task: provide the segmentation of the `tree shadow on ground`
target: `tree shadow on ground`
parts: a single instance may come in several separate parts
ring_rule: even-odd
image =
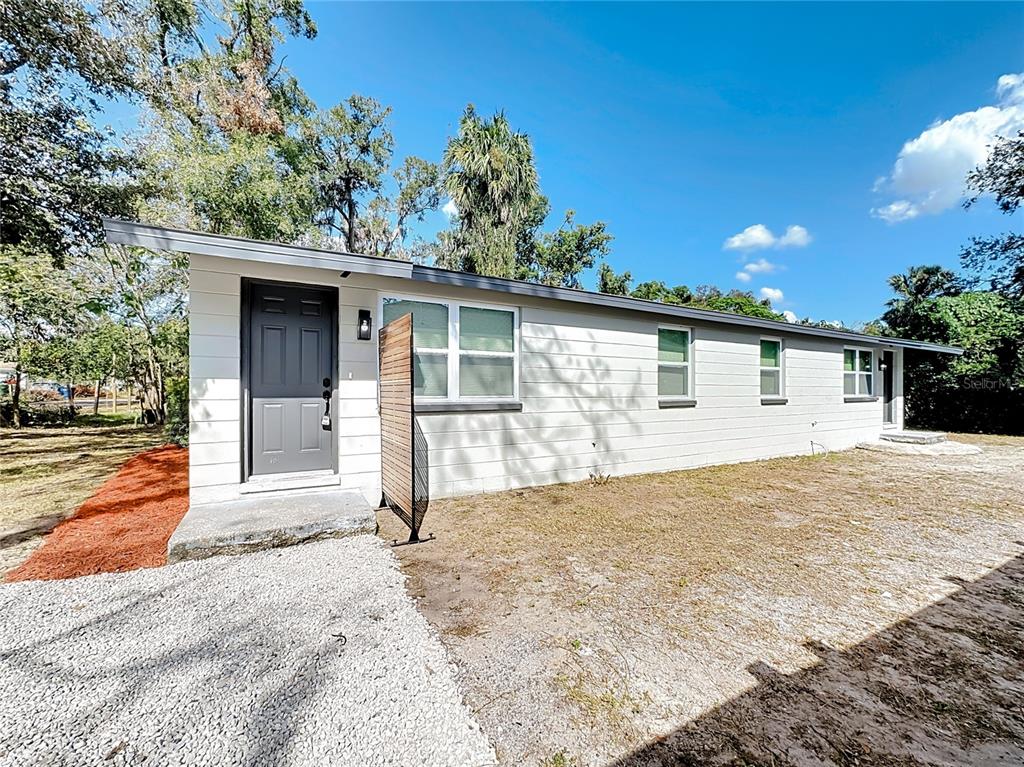
[[[658,765],[732,764],[755,765],[826,764],[839,765],[1024,764],[1024,556],[1020,555],[975,581],[949,578],[960,587],[946,598],[842,651],[811,641],[804,645],[820,658],[813,667],[785,674],[762,662],[747,667],[756,682],[750,690],[695,719],[687,725],[613,762],[614,767],[651,767]]]

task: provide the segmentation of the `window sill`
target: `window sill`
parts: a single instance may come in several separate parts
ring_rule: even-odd
[[[876,402],[879,398],[876,396],[844,396],[844,403],[869,402]]]
[[[784,397],[761,397],[760,401],[762,405],[786,405],[788,402],[788,398]]]
[[[697,403],[696,399],[678,398],[668,398],[664,399],[659,399],[658,403],[659,409],[682,408],[689,408],[696,407]]]
[[[415,414],[474,412],[520,412],[523,408],[522,402],[516,401],[463,402],[453,401],[435,401],[414,404]]]

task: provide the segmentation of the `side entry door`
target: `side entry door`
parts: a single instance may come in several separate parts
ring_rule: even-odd
[[[335,414],[331,406],[335,385],[336,291],[322,288],[251,283],[249,301],[249,389],[251,401],[251,474],[258,475],[331,469],[333,464]]]

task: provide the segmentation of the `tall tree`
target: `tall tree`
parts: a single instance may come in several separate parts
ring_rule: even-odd
[[[519,277],[551,286],[581,289],[580,276],[584,270],[592,268],[598,260],[609,253],[609,244],[613,238],[606,230],[606,225],[602,222],[586,225],[574,223],[574,211],[568,210],[561,227],[553,232],[544,233],[537,238],[532,249],[530,261],[524,264]]]
[[[450,139],[443,160],[445,189],[458,211],[451,247],[443,265],[476,273],[502,277],[514,277],[516,273],[516,250],[523,229],[536,209],[539,187],[532,146],[527,135],[513,130],[504,114],[500,112],[490,119],[481,118],[470,103],[461,118],[458,135]]]
[[[69,256],[79,257],[100,240],[99,216],[123,214],[127,206],[124,175],[135,168],[131,156],[114,146],[108,134],[90,125],[97,98],[133,94],[135,85],[134,68],[127,39],[117,23],[123,4],[111,1],[98,6],[82,0],[28,0],[0,5],[0,200],[2,246],[30,247],[46,253],[59,265]],[[5,251],[5,259],[23,251]]]
[[[917,301],[942,295],[950,295],[957,292],[957,277],[953,272],[938,265],[908,267],[906,272],[893,275],[887,280],[889,285],[897,297],[889,301],[890,306],[903,301]]]
[[[21,375],[29,363],[33,348],[61,335],[67,336],[77,321],[79,303],[74,285],[66,271],[55,268],[48,254],[32,248],[9,246],[3,252],[11,257],[0,258],[0,350],[15,363],[15,381],[12,393],[13,419],[15,428],[21,427],[20,401],[21,393]]]
[[[998,138],[985,164],[972,171],[967,178],[967,185],[972,194],[965,202],[967,209],[977,203],[981,196],[992,196],[997,206],[1004,214],[1013,215],[1024,201],[1024,132],[1020,132],[1015,138]],[[1024,235],[1012,231],[997,236],[973,238],[961,251],[962,264],[974,274],[976,281],[986,278],[994,289],[1009,297],[1017,299],[1024,298]]]
[[[349,252],[357,252],[359,248],[359,222],[360,206],[364,207],[383,190],[385,176],[393,154],[394,140],[387,122],[391,109],[368,97],[353,95],[343,102],[317,116],[313,125],[320,200],[317,223],[330,234],[336,233],[342,237]]]
[[[151,0],[154,11],[143,32],[149,101],[153,111],[152,132],[139,147],[161,192],[151,200],[145,211],[147,218],[227,234],[288,241],[298,240],[312,232],[316,200],[313,156],[299,129],[312,113],[312,104],[278,58],[276,48],[286,34],[314,37],[316,27],[300,0],[211,0],[210,12],[220,32],[205,40],[199,33],[197,5],[187,0]]]
[[[904,367],[904,387],[907,393],[907,421],[917,427],[952,430],[1009,433],[1024,433],[1024,303],[994,291],[960,291],[956,285],[947,291],[940,288],[908,295],[903,275],[894,275],[888,282],[898,292],[881,319],[882,334],[960,346],[965,350],[962,356],[906,353]],[[920,270],[911,268],[909,274]]]
[[[360,251],[380,257],[409,259],[415,254],[415,247],[410,248],[406,245],[410,221],[422,222],[429,211],[436,210],[440,203],[441,191],[441,174],[440,165],[410,155],[392,173],[395,189],[393,196],[380,195],[367,205],[368,214],[363,221],[360,232]]]

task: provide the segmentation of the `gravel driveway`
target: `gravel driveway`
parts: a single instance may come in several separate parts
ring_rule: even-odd
[[[222,557],[155,569],[58,581],[0,585],[0,765],[179,765],[493,765],[494,753],[464,704],[442,647],[407,595],[393,555],[370,535],[236,557]]]

